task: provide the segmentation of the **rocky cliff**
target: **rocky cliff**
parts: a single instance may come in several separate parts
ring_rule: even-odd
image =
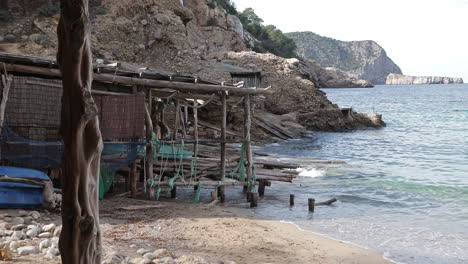
[[[327,70],[308,60],[286,59],[270,54],[260,54],[248,51],[244,43],[251,37],[243,28],[238,18],[229,14],[214,1],[198,0],[93,0],[94,5],[91,10],[93,55],[99,58],[132,62],[145,65],[158,72],[193,75],[216,80],[230,80],[229,71],[259,70],[263,72],[264,86],[271,85],[275,91],[274,95],[265,98],[262,104],[267,111],[276,115],[291,114],[309,130],[327,130],[338,131],[382,125],[367,116],[356,113],[352,117],[343,115],[339,107],[329,101],[319,87],[339,87],[341,80],[348,82],[345,86],[357,81],[332,70]],[[10,1],[11,20],[4,22],[0,21],[0,51],[55,56],[57,43],[56,32],[58,14],[45,15],[38,11],[48,1],[44,0],[22,0],[31,4],[20,4],[15,1]],[[217,118],[206,113],[207,118]],[[237,130],[234,124],[230,129]]]
[[[286,35],[293,39],[297,46],[297,54],[308,59],[316,61],[320,65],[324,67],[333,67],[343,71],[348,72],[358,79],[363,79],[375,84],[384,84],[388,74],[393,73],[402,74],[401,70],[387,55],[383,48],[373,41],[341,41],[321,36],[312,32],[293,32]]]
[[[462,84],[464,79],[460,78],[443,77],[429,76],[409,76],[398,74],[389,74],[387,78],[386,79],[386,84],[391,85],[401,85],[424,84]]]

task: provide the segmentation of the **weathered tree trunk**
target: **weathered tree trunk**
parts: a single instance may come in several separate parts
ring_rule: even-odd
[[[62,219],[63,227],[60,238],[59,248],[61,253],[62,263],[71,264],[96,264],[101,262],[101,236],[99,228],[98,193],[98,182],[100,163],[100,156],[103,145],[100,131],[96,105],[91,95],[92,76],[92,56],[90,48],[90,26],[88,6],[88,0],[61,0],[61,15],[57,31],[59,44],[57,58],[62,74],[64,91],[63,92],[60,132],[64,142],[64,154],[62,164]]]

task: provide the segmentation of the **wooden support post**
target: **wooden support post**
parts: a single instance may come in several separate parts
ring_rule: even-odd
[[[253,208],[258,206],[258,197],[259,197],[257,192],[252,192],[251,195],[250,207]]]
[[[294,206],[295,202],[294,203],[295,195],[294,194],[290,194],[290,206]]]
[[[6,74],[1,76],[3,88],[1,101],[0,106],[0,134],[2,133],[3,125],[3,124],[5,120],[5,115],[6,107],[8,99],[9,91],[13,80],[13,76],[11,75],[8,76],[6,72],[4,73]],[[1,159],[1,148],[0,150],[0,161]]]
[[[248,203],[249,202],[251,201],[252,193],[253,192],[248,191],[246,195],[246,199]]]
[[[130,180],[130,184],[131,198],[135,199],[137,195],[137,169],[136,162],[137,162],[136,160],[131,164],[130,177],[129,175]]]
[[[264,197],[265,192],[266,180],[259,180],[258,191],[259,197]]]
[[[62,206],[61,210],[63,227],[60,235],[59,246],[62,263],[73,264],[85,263],[90,264],[96,264],[101,263],[102,249],[99,215],[98,184],[99,180],[101,152],[103,148],[102,134],[99,127],[98,110],[91,93],[93,78],[93,70],[90,29],[91,22],[89,15],[88,0],[62,0],[60,17],[57,29],[58,42],[57,61],[62,75],[63,89],[61,116],[60,133],[64,143],[64,148],[62,164]]]
[[[247,182],[250,177],[252,177],[253,171],[253,161],[251,147],[251,114],[250,95],[245,95],[244,98],[244,138],[246,146],[246,155],[247,163],[246,170]],[[246,190],[246,187],[244,187],[244,192],[245,190],[248,192],[252,190]]]
[[[211,202],[212,202],[216,200],[217,200],[217,191],[212,191],[211,194]]]
[[[145,172],[146,174],[146,180],[152,180],[154,181],[153,169],[152,150],[151,144],[150,144],[146,146]],[[145,122],[146,136],[146,140],[149,141],[152,139],[153,130],[153,126],[151,118],[151,116],[148,109],[148,105],[145,105]],[[155,188],[154,190],[155,185],[154,184],[151,188],[150,186],[148,198],[151,200],[155,200]],[[147,184],[146,182],[143,184]]]
[[[218,194],[219,199],[220,197],[220,202],[223,203],[225,202],[225,186],[218,186],[217,190]]]
[[[315,199],[311,198],[308,199],[308,204],[309,212],[314,212],[315,206]]]
[[[178,99],[176,99],[175,108],[175,119],[173,135],[173,140],[177,139],[177,135],[180,121],[180,115],[179,113],[180,103]]]
[[[222,110],[221,111],[221,141],[222,139],[221,148],[221,164],[220,169],[221,181],[224,185],[224,183],[226,179],[226,146],[225,139],[226,141],[227,121],[227,98],[226,93],[223,92],[221,95]],[[221,203],[224,203],[225,195],[225,187],[221,185],[218,189],[219,195],[221,198]]]
[[[183,138],[186,138],[187,134],[186,127],[187,129],[187,125],[185,120],[184,113],[182,111],[182,107],[179,108],[179,109],[181,125],[182,132]]]
[[[171,198],[174,199],[176,198],[177,192],[177,186],[174,185],[171,191]]]

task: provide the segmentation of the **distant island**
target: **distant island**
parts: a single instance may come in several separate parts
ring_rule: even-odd
[[[400,85],[423,84],[463,84],[464,82],[462,78],[443,77],[431,76],[410,76],[398,74],[394,74],[392,73],[388,75],[386,79],[385,84],[390,85]]]

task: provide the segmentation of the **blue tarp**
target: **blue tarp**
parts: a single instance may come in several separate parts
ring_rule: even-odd
[[[32,208],[39,207],[43,204],[42,187],[33,185],[17,183],[4,182],[0,182],[0,208]],[[36,170],[12,167],[0,166],[0,175],[6,175],[10,177],[26,178],[30,178],[46,180],[51,180],[45,173]]]

